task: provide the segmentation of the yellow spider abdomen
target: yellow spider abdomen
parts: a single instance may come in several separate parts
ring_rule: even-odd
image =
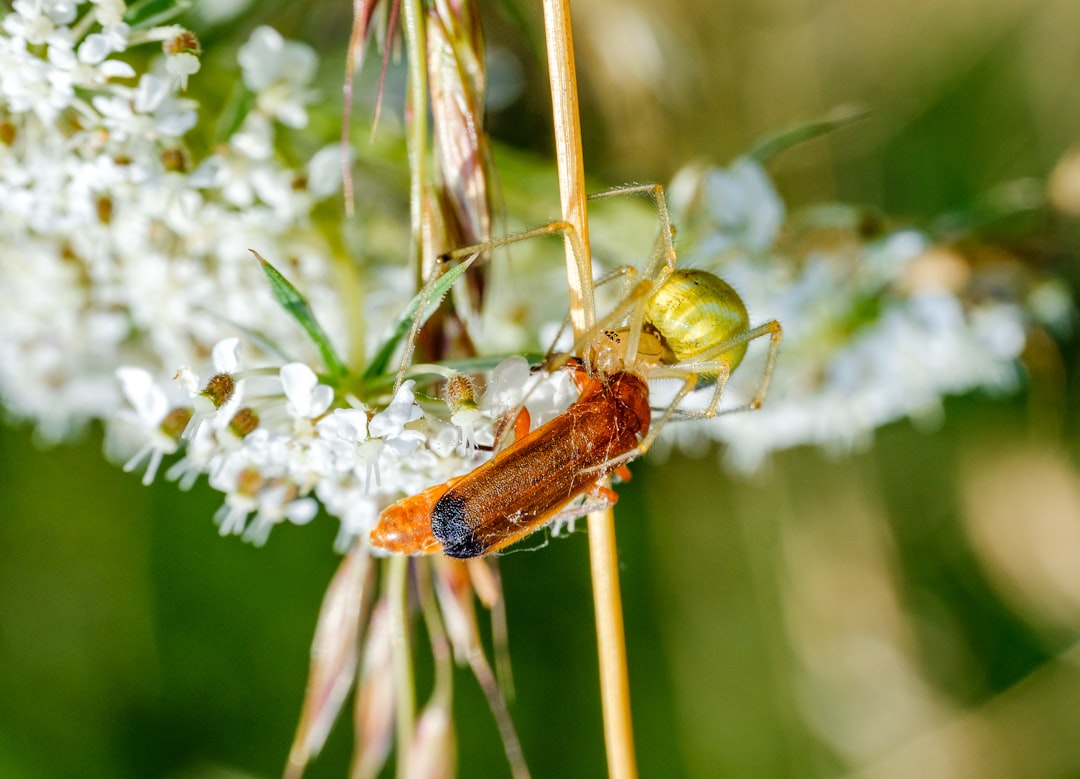
[[[694,269],[677,269],[649,300],[645,312],[645,322],[654,329],[679,361],[691,361],[749,329],[749,318],[745,305],[735,290],[720,278],[706,271]],[[718,354],[709,354],[707,359],[727,362],[732,372],[743,359],[748,345],[744,342]],[[716,376],[712,374],[701,378],[715,380]]]

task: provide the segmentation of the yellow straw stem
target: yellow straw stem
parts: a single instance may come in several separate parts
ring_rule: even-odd
[[[628,676],[614,524],[614,510],[608,509],[588,514],[588,529],[595,616],[597,632],[602,706],[609,775],[613,779],[634,779],[637,775],[634,747]]]
[[[545,29],[553,107],[553,120],[559,184],[564,221],[572,225],[578,236],[580,250],[584,252],[584,258],[577,258],[572,236],[565,237],[571,320],[576,339],[594,325],[592,277],[580,273],[581,267],[589,257],[589,240],[576,78],[569,0],[543,0]]]
[[[584,175],[569,0],[544,0],[543,6],[553,107],[555,141],[563,220],[571,225],[576,233],[577,247],[570,232],[565,238],[571,319],[576,341],[595,326]],[[608,510],[588,515],[591,573],[593,582],[605,742],[610,776],[614,779],[635,779],[637,772],[634,751],[623,623],[619,585],[613,510]]]

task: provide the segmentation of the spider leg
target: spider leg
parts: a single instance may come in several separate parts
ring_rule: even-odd
[[[636,363],[644,319],[645,307],[652,294],[661,287],[676,267],[677,258],[673,243],[674,232],[662,184],[655,183],[618,187],[588,196],[591,201],[613,197],[649,194],[656,208],[659,225],[659,235],[656,247],[652,253],[642,273],[643,282],[650,282],[650,288],[636,297],[631,307],[630,323],[625,351],[625,360],[628,366]]]
[[[678,363],[676,367],[704,374],[716,373],[719,366],[726,366],[725,362],[716,358],[738,346],[763,337],[769,337],[769,344],[764,366],[756,390],[750,401],[743,405],[717,412],[719,397],[723,384],[718,380],[718,388],[705,416],[710,417],[722,413],[730,413],[746,410],[755,410],[760,408],[767,392],[775,366],[782,335],[782,327],[778,321],[770,320],[711,347],[703,352]]]

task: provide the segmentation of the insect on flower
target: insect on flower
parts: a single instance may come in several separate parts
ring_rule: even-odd
[[[598,482],[612,464],[636,448],[648,431],[651,417],[647,385],[641,377],[628,371],[593,378],[581,371],[578,375],[582,395],[562,414],[528,434],[528,415],[522,410],[517,426],[524,435],[470,473],[431,488],[386,509],[372,535],[372,543],[386,550],[403,553],[445,552],[448,556],[466,558],[490,553],[511,544],[553,520],[578,496],[590,492],[600,499],[613,503],[617,496]]]
[[[677,269],[667,205],[660,185],[614,189],[593,198],[647,192],[654,196],[660,223],[660,238],[639,279],[610,313],[580,337],[571,354],[547,359],[548,370],[564,366],[572,369],[582,394],[561,415],[530,432],[524,408],[515,426],[516,440],[473,471],[398,502],[384,510],[370,538],[373,546],[398,554],[423,554],[441,551],[452,557],[474,557],[500,550],[559,518],[579,515],[590,509],[577,504],[581,496],[590,496],[603,505],[613,504],[618,497],[603,483],[606,476],[649,449],[663,425],[675,417],[715,417],[727,379],[742,360],[750,341],[768,335],[769,349],[757,390],[747,404],[723,412],[760,408],[772,373],[782,333],[776,320],[751,328],[745,305],[732,287],[716,276],[703,270]],[[524,234],[452,252],[447,258],[474,257],[482,251],[534,236],[561,232],[570,235],[584,278],[591,278],[591,269],[569,224],[557,221]],[[648,380],[668,378],[683,381],[674,398],[653,424]],[[699,410],[682,409],[680,403],[699,383],[715,385],[708,406]],[[637,269],[624,266],[600,281],[637,277]],[[584,305],[595,307],[590,293]],[[586,321],[596,321],[591,309]]]

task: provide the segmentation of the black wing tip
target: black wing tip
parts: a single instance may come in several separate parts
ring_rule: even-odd
[[[475,535],[468,521],[464,498],[448,492],[437,501],[432,511],[432,532],[436,539],[443,544],[445,554],[453,558],[464,559],[480,556],[487,550],[488,546],[480,541]]]
[[[456,543],[444,546],[444,552],[447,556],[458,559],[469,559],[481,556],[487,551],[487,547],[470,534],[467,538],[461,540]]]

